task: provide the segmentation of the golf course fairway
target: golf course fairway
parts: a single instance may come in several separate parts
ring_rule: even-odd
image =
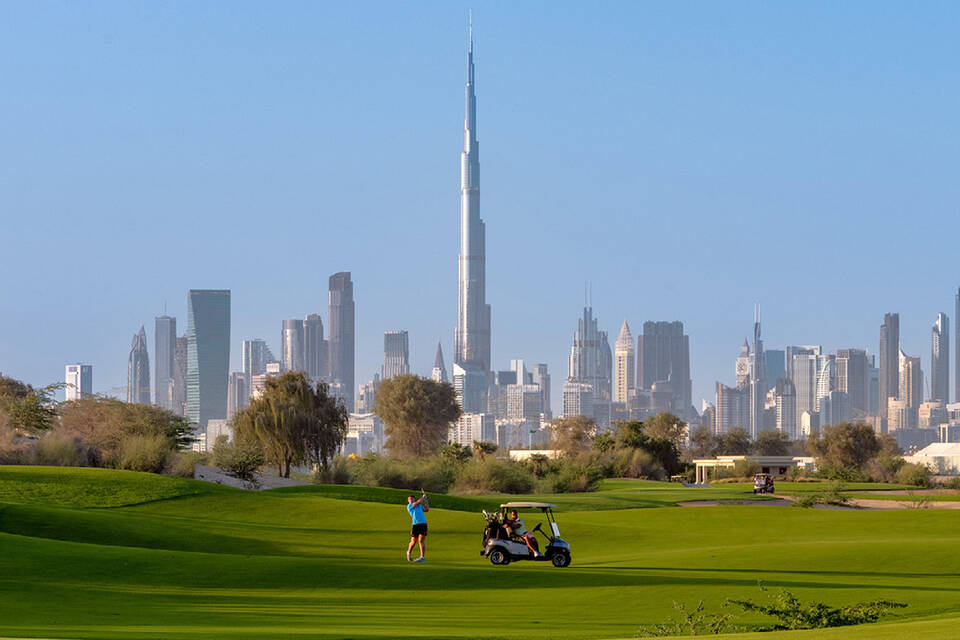
[[[465,498],[437,496],[429,513],[427,563],[407,563],[404,556],[410,525],[403,492],[359,487],[303,487],[250,493],[185,479],[111,470],[0,466],[0,637],[108,639],[275,638],[633,638],[640,629],[674,618],[674,601],[693,609],[701,599],[708,611],[741,613],[723,604],[727,598],[763,600],[757,583],[836,606],[879,598],[908,604],[876,624],[825,630],[730,635],[726,637],[873,639],[958,637],[960,628],[960,513],[951,510],[913,509],[879,511],[807,509],[756,504],[677,508],[676,501],[750,498],[742,485],[693,490],[660,483],[613,481],[597,493],[543,498],[557,503],[560,531],[572,546],[573,565],[564,569],[527,561],[496,568],[479,555],[483,524],[478,509],[496,507],[501,497]],[[735,624],[754,629],[771,621],[757,614],[740,614]],[[542,518],[532,512],[525,516],[529,529]]]

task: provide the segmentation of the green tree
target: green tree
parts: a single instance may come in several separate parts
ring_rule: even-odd
[[[473,454],[471,448],[456,442],[449,442],[441,445],[436,452],[441,457],[447,459],[453,462],[464,462],[472,458]]]
[[[549,458],[543,454],[535,453],[537,454],[531,454],[528,460],[531,466],[532,471],[535,477],[540,478],[544,475],[544,468],[549,462]]]
[[[220,435],[212,447],[212,463],[220,468],[229,475],[238,479],[254,487],[258,485],[257,471],[265,464],[264,454],[258,442],[248,441],[240,443],[230,442],[228,436]]]
[[[693,429],[690,435],[690,440],[688,450],[692,457],[711,457],[717,455],[720,451],[722,443],[720,439],[707,427],[702,425]]]
[[[635,421],[624,421],[617,424],[615,435],[616,448],[643,448],[649,439],[645,431],[645,426],[643,422]]]
[[[596,434],[597,424],[591,419],[581,415],[559,418],[554,422],[552,427],[554,446],[559,450],[568,455],[574,455],[590,448],[592,439]]]
[[[305,447],[310,461],[320,467],[325,468],[330,460],[342,446],[348,427],[348,413],[342,401],[329,394],[329,386],[324,382],[318,382],[312,392],[305,376],[301,382],[307,386],[301,388],[301,402],[305,413],[304,428]]]
[[[682,470],[683,466],[680,460],[679,450],[674,441],[668,438],[651,437],[647,431],[647,423],[642,423],[638,421],[625,421],[618,424],[615,439],[617,449],[623,451],[632,449],[646,451],[656,460],[668,475],[673,475]],[[675,431],[664,427],[672,422],[667,418],[656,425],[656,429],[659,434],[668,436],[675,435]],[[671,414],[659,414],[667,416]]]
[[[592,445],[593,449],[602,453],[605,452],[614,450],[616,446],[616,441],[610,433],[604,432],[603,433],[599,433],[593,438]]]
[[[62,383],[52,384],[39,389],[15,379],[0,375],[0,411],[6,414],[8,426],[30,434],[38,434],[46,431],[54,425],[58,415],[58,405],[55,399],[55,393],[66,385]]]
[[[752,443],[749,435],[745,429],[741,426],[736,426],[731,428],[725,433],[720,436],[720,445],[718,453],[728,455],[745,455],[750,453],[752,448]]]
[[[488,454],[495,454],[498,449],[497,443],[481,441],[473,441],[473,451],[474,455],[483,460]]]
[[[346,430],[346,411],[327,394],[327,385],[322,382],[313,387],[304,372],[288,372],[280,376],[267,379],[262,394],[251,401],[250,406],[237,414],[233,420],[236,441],[240,445],[256,442],[263,451],[266,461],[276,466],[281,477],[289,477],[291,466],[304,464],[311,461],[323,466],[342,443]]]
[[[816,457],[818,468],[827,467],[862,469],[867,462],[884,452],[885,443],[869,425],[841,422],[831,426],[826,426],[809,437],[807,443],[807,450]]]
[[[761,431],[758,435],[754,445],[754,449],[757,454],[767,456],[787,456],[790,448],[790,438],[780,430],[772,429]]]
[[[687,433],[687,425],[673,414],[664,411],[651,418],[647,419],[643,424],[644,431],[649,438],[656,440],[666,440],[671,442],[678,448],[685,438]]]
[[[459,419],[461,413],[453,386],[448,383],[435,381],[407,373],[382,381],[377,393],[374,412],[384,421],[387,438],[385,445],[392,455],[403,458],[432,455],[447,440],[449,427]]]

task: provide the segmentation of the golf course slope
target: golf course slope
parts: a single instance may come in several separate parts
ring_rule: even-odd
[[[596,494],[541,497],[558,504],[560,531],[572,544],[573,564],[567,569],[524,562],[496,568],[479,555],[483,521],[477,510],[506,500],[499,496],[433,498],[426,564],[409,564],[404,557],[409,527],[404,492],[360,487],[309,487],[249,492],[183,479],[109,470],[0,466],[0,638],[262,638],[555,638],[634,638],[641,627],[667,622],[674,614],[673,601],[718,612],[727,598],[761,600],[758,583],[835,606],[879,598],[908,604],[878,624],[814,631],[729,635],[733,638],[919,639],[956,637],[960,630],[960,513],[950,510],[916,509],[875,511],[802,509],[755,504],[676,509],[677,501],[749,499],[744,487],[685,489],[660,483],[610,481]],[[770,621],[754,613],[737,618],[740,626],[754,629]],[[527,514],[529,528],[540,516]]]

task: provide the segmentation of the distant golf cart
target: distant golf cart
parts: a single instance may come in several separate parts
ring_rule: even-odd
[[[775,493],[774,478],[771,474],[765,473],[755,474],[753,492],[755,494],[771,494]]]
[[[567,566],[571,563],[570,545],[561,538],[553,512],[555,505],[536,502],[510,502],[500,505],[500,510],[491,513],[484,510],[483,515],[486,521],[486,525],[483,536],[483,544],[480,555],[488,557],[493,565],[506,565],[513,561],[523,560],[550,561],[555,567],[562,568]],[[538,510],[544,513],[552,535],[546,534],[542,528],[542,522],[531,529],[535,536],[538,532],[546,541],[546,545],[539,556],[535,556],[525,543],[519,538],[511,537],[504,525],[509,511],[515,509],[519,512],[525,510]]]

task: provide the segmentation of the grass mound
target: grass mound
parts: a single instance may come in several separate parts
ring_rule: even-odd
[[[52,505],[84,507],[115,507],[191,495],[232,491],[228,488],[184,478],[126,471],[90,468],[11,466],[0,466],[0,502],[11,503],[40,503]]]

